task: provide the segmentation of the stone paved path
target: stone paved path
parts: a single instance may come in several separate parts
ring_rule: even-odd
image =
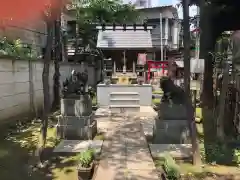
[[[147,142],[142,129],[140,121],[131,120],[131,118],[121,117],[112,117],[107,120],[109,123],[107,133],[108,140],[105,140],[103,144],[100,162],[96,172],[92,180],[159,180],[156,169],[149,150]]]

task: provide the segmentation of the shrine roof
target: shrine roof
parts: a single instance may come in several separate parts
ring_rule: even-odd
[[[98,48],[105,49],[148,49],[153,47],[152,42],[151,34],[150,32],[151,26],[147,27],[147,31],[144,30],[144,27],[137,27],[135,31],[132,26],[128,26],[127,25],[126,30],[123,30],[122,26],[116,26],[115,30],[111,27],[106,26],[104,31],[103,31],[99,29],[98,35],[97,46]]]

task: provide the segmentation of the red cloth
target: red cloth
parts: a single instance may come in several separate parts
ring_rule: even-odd
[[[0,22],[6,23],[10,21],[12,25],[13,24],[17,24],[28,21],[35,21],[41,19],[42,19],[44,10],[46,10],[47,7],[51,6],[52,8],[59,9],[61,5],[60,6],[59,0],[1,0],[0,5]],[[65,0],[63,1],[66,2]]]

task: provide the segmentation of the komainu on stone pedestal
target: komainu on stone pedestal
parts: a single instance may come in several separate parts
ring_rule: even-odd
[[[73,140],[81,140],[92,139],[96,133],[96,123],[92,117],[92,101],[89,94],[87,90],[87,80],[88,78],[86,72],[78,73],[73,70],[70,78],[66,79],[63,84],[62,96],[61,103],[61,115],[59,118],[57,130],[58,136],[61,138]]]
[[[153,143],[158,144],[182,144],[189,143],[189,129],[187,119],[187,112],[185,104],[186,102],[186,96],[183,90],[179,87],[175,85],[174,84],[171,79],[167,78],[165,78],[160,82],[162,90],[164,91],[164,95],[162,101],[159,106],[158,117],[157,116],[155,120],[154,131],[154,136]]]

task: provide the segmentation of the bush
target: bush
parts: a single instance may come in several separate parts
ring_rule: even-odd
[[[229,141],[231,142],[215,142],[217,143],[206,145],[208,146],[201,150],[202,159],[206,161],[208,162],[206,163],[213,163],[225,165],[240,165],[240,151],[235,144],[236,143]]]
[[[94,157],[95,151],[93,149],[89,149],[85,151],[78,154],[80,155],[77,156],[77,160],[80,166],[84,168],[89,168],[91,165],[94,159]]]
[[[4,56],[8,56],[16,58],[28,59],[32,58],[36,59],[37,58],[37,54],[36,50],[34,50],[32,46],[27,44],[21,43],[23,42],[19,39],[18,39],[11,41],[9,40],[5,37],[1,38],[0,39],[0,55]]]
[[[167,153],[164,157],[163,165],[163,169],[165,170],[167,177],[167,179],[172,180],[178,180],[180,177],[180,169],[178,165],[176,163],[172,156],[168,154]]]
[[[235,148],[233,157],[233,161],[236,165],[240,166],[240,149],[236,149]]]

